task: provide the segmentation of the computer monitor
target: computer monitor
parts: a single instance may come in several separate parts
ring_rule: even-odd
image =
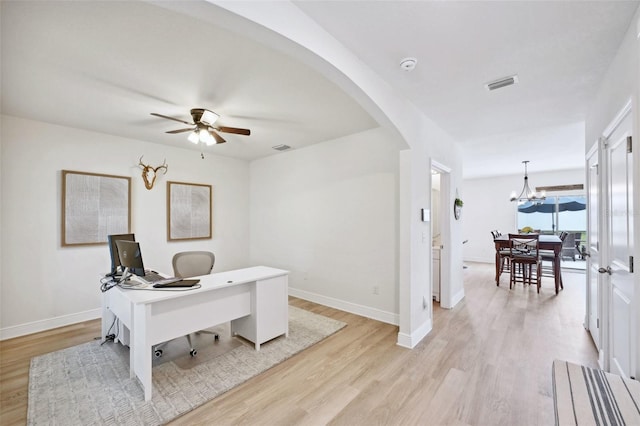
[[[120,275],[124,269],[121,265],[117,246],[115,242],[120,240],[129,241],[135,241],[135,235],[131,233],[132,234],[118,234],[108,235],[108,243],[110,252],[111,260],[111,271],[109,276],[113,276]]]
[[[141,276],[145,276],[145,272],[139,243],[134,241],[118,240],[116,241],[120,262],[122,267],[136,275]],[[125,277],[123,272],[123,279]]]

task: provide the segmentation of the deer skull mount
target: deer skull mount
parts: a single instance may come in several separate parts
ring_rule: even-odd
[[[156,179],[158,170],[163,169],[165,175],[169,167],[166,163],[166,158],[163,163],[163,164],[155,168],[150,165],[146,165],[142,163],[142,155],[139,160],[139,165],[142,170],[142,177],[144,181],[146,189],[151,190],[153,186]]]

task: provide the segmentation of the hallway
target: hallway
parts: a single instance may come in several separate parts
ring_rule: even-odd
[[[465,272],[465,299],[456,309],[449,311],[434,306],[434,330],[420,346],[444,345],[441,350],[449,355],[439,359],[438,368],[446,371],[452,369],[461,372],[463,388],[447,387],[446,379],[439,391],[446,389],[457,406],[458,418],[468,424],[543,425],[553,424],[553,403],[551,369],[553,359],[560,359],[597,368],[597,353],[590,336],[583,326],[585,307],[585,277],[583,272],[563,271],[564,290],[555,296],[552,278],[543,277],[540,295],[533,289],[519,284],[510,291],[507,274],[502,276],[500,288],[494,284],[494,264],[468,263]],[[448,416],[446,422],[453,419]]]

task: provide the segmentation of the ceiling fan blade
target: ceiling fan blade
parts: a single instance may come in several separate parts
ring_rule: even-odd
[[[185,132],[190,131],[194,131],[197,127],[196,128],[192,128],[180,129],[176,130],[168,131],[165,133],[173,134]]]
[[[236,134],[245,135],[250,135],[250,130],[248,129],[237,128],[220,126],[215,128],[217,129],[216,130],[223,132]]]
[[[189,122],[179,119],[173,117],[167,116],[161,114],[155,113],[150,113],[151,115],[167,119],[175,121],[189,125],[193,125],[194,123]]]
[[[225,143],[227,141],[221,137],[213,128],[209,128],[209,131],[211,135],[215,138],[217,144]]]

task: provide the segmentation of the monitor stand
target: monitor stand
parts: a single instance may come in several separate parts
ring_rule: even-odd
[[[129,269],[130,268],[126,267],[120,276],[118,282],[118,284],[122,284],[123,283],[132,275],[129,271]],[[114,278],[118,278],[118,275],[115,275]]]

